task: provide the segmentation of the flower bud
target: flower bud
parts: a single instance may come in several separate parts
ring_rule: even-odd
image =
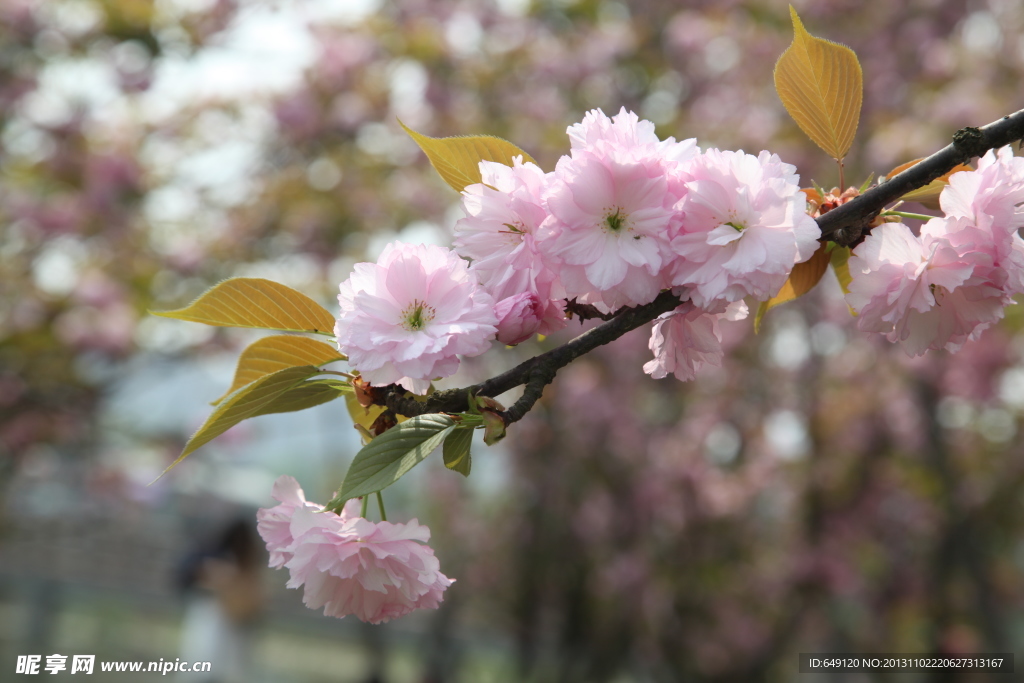
[[[497,327],[497,338],[499,342],[508,345],[515,345],[527,340],[537,332],[541,325],[544,311],[542,303],[536,293],[527,291],[504,299],[497,303],[495,307],[495,313],[499,320]]]

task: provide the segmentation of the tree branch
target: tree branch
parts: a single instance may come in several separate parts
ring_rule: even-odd
[[[518,402],[501,415],[507,424],[520,420],[539,398],[544,387],[553,380],[557,371],[579,357],[598,347],[606,344],[672,310],[681,304],[681,300],[669,291],[664,291],[651,303],[638,307],[623,309],[612,320],[585,332],[566,344],[534,357],[495,377],[466,388],[438,391],[422,402],[406,396],[404,388],[394,385],[374,390],[373,399],[375,403],[385,405],[401,415],[410,416],[441,412],[455,413],[469,410],[469,395],[493,397],[520,385],[528,384],[527,390]]]
[[[981,156],[989,150],[1001,147],[1024,138],[1024,109],[980,128],[963,128],[954,134],[952,143],[889,180],[870,189],[860,196],[828,212],[817,219],[823,238],[834,241],[844,246],[850,246],[857,243],[862,235],[866,233],[869,223],[888,205],[907,193],[924,186],[953,169],[957,164],[966,163],[974,157]]]
[[[401,415],[410,416],[440,412],[455,413],[469,410],[469,396],[493,397],[520,385],[527,384],[523,397],[501,415],[507,425],[516,422],[526,414],[541,396],[545,386],[553,381],[557,371],[585,353],[606,344],[672,310],[682,302],[669,291],[664,291],[650,304],[621,310],[606,316],[591,307],[571,302],[568,308],[581,318],[600,317],[609,321],[582,334],[566,344],[532,358],[493,378],[469,387],[439,391],[421,401],[412,398],[398,385],[370,389],[371,400]],[[988,151],[1024,139],[1024,109],[981,128],[964,128],[955,133],[951,144],[897,175],[816,219],[824,238],[851,247],[866,233],[871,220],[887,206],[906,193],[924,186],[961,164]]]

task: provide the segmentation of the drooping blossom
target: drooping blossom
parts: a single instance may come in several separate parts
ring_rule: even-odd
[[[498,302],[531,292],[541,304],[538,332],[546,335],[565,326],[564,293],[557,274],[544,263],[538,251],[536,233],[547,214],[541,197],[547,181],[544,173],[535,165],[516,157],[512,167],[489,161],[480,161],[482,183],[467,186],[463,192],[462,206],[466,216],[456,223],[454,247],[461,256],[473,260],[470,268],[486,291]]]
[[[282,504],[257,512],[258,530],[268,547],[271,568],[288,568],[290,573],[289,588],[305,587],[303,601],[311,609],[324,608],[325,615],[339,617],[353,614],[362,621],[376,624],[406,615],[417,609],[438,608],[445,590],[454,582],[439,571],[439,562],[427,542],[430,536],[429,529],[413,520],[407,524],[375,523],[358,516],[359,501],[349,501],[341,515],[324,510],[322,506],[306,501],[302,490],[292,477],[282,476],[274,483],[273,496]]]
[[[302,508],[308,508],[316,513],[324,507],[306,500],[303,491],[294,478],[287,476],[281,476],[276,481],[272,490],[272,497],[281,503],[273,508],[262,509],[257,513],[258,531],[266,543],[270,556],[270,566],[278,569],[291,560],[293,553],[289,550],[294,544],[291,528],[291,522],[296,510]]]
[[[1024,224],[1024,212],[1016,205],[1024,200],[1024,159],[1015,159],[1008,147],[997,152],[989,151],[980,161],[977,170],[955,173],[939,198],[945,216],[931,219],[922,228],[918,238],[901,224],[885,224],[876,230],[855,250],[850,262],[853,280],[847,300],[860,315],[858,326],[862,329],[885,333],[891,341],[901,341],[908,354],[918,355],[929,349],[959,350],[965,343],[1002,318],[1014,295],[1024,291],[1024,241],[1017,232]]]
[[[794,166],[781,162],[778,156],[764,151],[757,157],[738,151],[710,149],[689,165],[684,183],[685,192],[678,207],[682,214],[681,230],[670,243],[677,257],[673,265],[672,285],[689,285],[694,304],[705,309],[715,300],[730,302],[749,296],[764,300],[774,295],[782,286],[795,264],[807,260],[816,250],[820,231],[816,223],[805,211],[805,196],[800,190]]]
[[[486,351],[495,335],[497,320],[492,297],[480,287],[464,260],[448,249],[431,245],[414,245],[394,242],[387,246],[376,263],[357,263],[351,276],[340,285],[339,301],[341,313],[335,327],[339,349],[348,355],[350,365],[374,386],[396,383],[415,393],[425,394],[432,378],[449,376],[457,370],[460,355],[473,356]]]
[[[720,366],[723,355],[721,344],[722,336],[719,327],[719,320],[741,320],[748,315],[747,306],[742,301],[718,305],[718,312],[708,312],[695,306],[692,301],[686,301],[674,310],[661,315],[655,321],[649,343],[649,347],[655,357],[643,366],[644,371],[656,379],[664,378],[670,373],[683,382],[694,379],[698,370],[705,364]]]
[[[976,269],[988,271],[992,270],[992,256],[982,251],[966,250],[962,256],[939,227],[948,219],[936,218],[929,222],[930,231],[918,238],[903,223],[885,223],[875,229],[854,251],[848,263],[852,279],[846,301],[858,314],[858,328],[883,333],[891,342],[901,342],[909,355],[919,355],[929,348],[957,350],[979,326],[993,323],[1001,314],[1003,304],[998,289],[992,289],[983,281],[971,282]],[[972,303],[965,296],[968,284],[983,294],[980,302]],[[958,238],[968,226],[959,225]],[[962,224],[966,219],[953,219]]]
[[[657,140],[651,122],[639,121],[635,114],[623,110],[610,120],[599,110],[589,112],[583,123],[568,128],[573,144],[571,156],[562,157],[544,195],[549,215],[540,229],[541,251],[549,265],[558,272],[567,297],[591,304],[604,311],[651,302],[667,284],[662,269],[672,256],[669,246],[670,228],[675,216],[674,205],[679,199],[669,178],[698,153],[694,141]]]

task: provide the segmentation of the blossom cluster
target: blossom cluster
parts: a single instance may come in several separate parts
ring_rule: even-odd
[[[376,624],[406,615],[417,609],[439,607],[444,591],[454,582],[439,571],[439,563],[427,543],[430,531],[413,519],[409,524],[375,523],[359,516],[359,499],[350,500],[340,516],[306,499],[295,478],[282,475],[274,485],[273,496],[281,504],[257,512],[258,528],[270,554],[270,567],[290,569],[289,589],[305,585],[304,604],[313,609],[324,608],[325,615],[339,617],[354,614],[363,621]]]
[[[900,342],[909,355],[919,355],[932,348],[956,351],[1004,316],[1004,307],[1012,302],[1013,295],[1024,292],[1024,241],[1017,232],[1024,224],[1024,211],[1018,205],[1024,202],[1024,159],[1014,157],[1009,147],[982,156],[976,170],[954,173],[939,197],[944,216],[927,220],[917,236],[903,223],[886,223],[876,228],[854,251],[849,263],[852,280],[846,300],[857,313],[859,329],[884,333],[891,342]]]
[[[590,305],[604,314],[653,301],[662,290],[671,289],[683,300],[680,308],[657,322],[649,345],[656,358],[644,368],[658,378],[670,373],[688,380],[703,363],[719,363],[722,354],[717,320],[745,315],[745,307],[733,304],[747,297],[765,301],[778,291],[796,263],[807,260],[816,249],[821,230],[808,214],[794,167],[765,151],[756,157],[739,151],[699,150],[694,140],[658,140],[653,124],[624,109],[613,118],[596,109],[568,129],[570,151],[549,174],[518,156],[512,166],[480,161],[481,182],[464,188],[462,204],[465,215],[455,226],[454,248],[390,244],[376,264],[360,264],[340,289],[341,315],[335,328],[339,346],[366,381],[376,385],[396,383],[415,393],[425,393],[431,379],[454,374],[459,358],[485,352],[492,340],[511,345],[565,327],[567,302]]]

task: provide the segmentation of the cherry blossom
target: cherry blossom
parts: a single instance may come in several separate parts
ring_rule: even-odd
[[[426,393],[431,379],[454,374],[459,364],[459,355],[471,356],[486,352],[497,331],[493,298],[481,288],[465,261],[448,249],[431,245],[413,245],[394,242],[385,248],[376,264],[362,263],[356,265],[351,276],[340,285],[339,301],[341,312],[335,328],[339,349],[349,357],[349,364],[374,386],[396,383],[415,393]]]
[[[295,478],[282,475],[274,485],[273,495],[281,504],[258,512],[258,529],[271,555],[270,566],[276,568],[286,567],[290,573],[289,588],[305,587],[303,601],[312,609],[324,608],[325,615],[339,617],[353,614],[363,621],[376,624],[406,615],[417,609],[438,608],[445,590],[454,582],[439,571],[439,563],[430,547],[424,544],[430,539],[430,530],[415,519],[406,524],[374,523],[358,515],[359,500],[350,500],[340,516],[306,500]]]
[[[715,300],[731,302],[749,296],[764,300],[774,295],[784,283],[795,264],[807,260],[816,250],[820,231],[815,222],[805,211],[805,196],[800,190],[794,166],[781,162],[778,156],[763,152],[757,157],[741,152],[709,149],[690,165],[684,184],[686,191],[679,205],[682,215],[682,228],[670,243],[677,257],[673,265],[672,285],[691,285],[691,296],[696,306],[705,307]]]

